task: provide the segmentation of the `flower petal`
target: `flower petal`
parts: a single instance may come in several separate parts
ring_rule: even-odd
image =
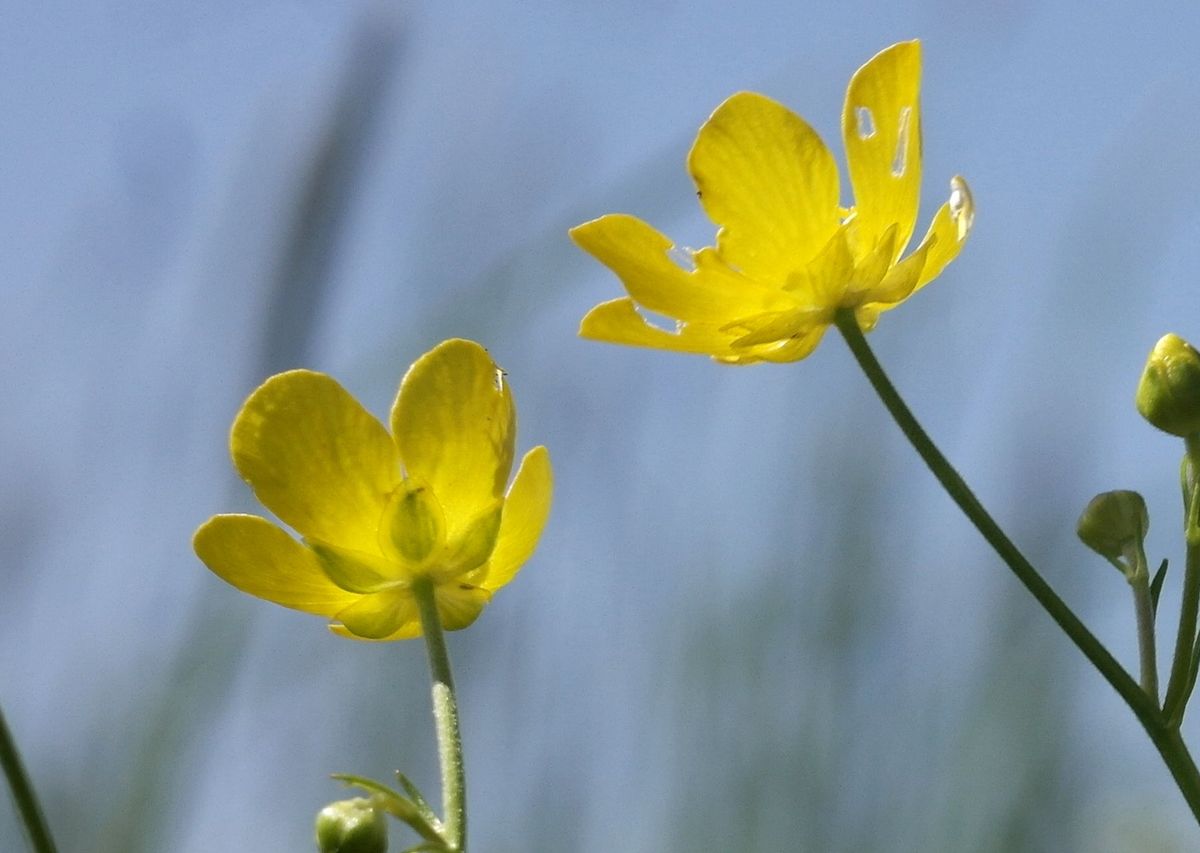
[[[231,450],[235,465],[261,502],[283,521],[307,537],[363,551],[376,551],[376,529],[388,496],[399,477],[398,455],[384,427],[332,378],[314,371],[294,370],[271,377],[249,397],[236,418],[231,433]]]
[[[447,538],[453,540],[462,528],[503,494],[513,461],[516,414],[507,382],[484,348],[471,340],[451,339],[440,344],[415,362],[403,379],[391,415],[392,430],[406,473],[428,483],[445,513]]]
[[[949,199],[936,213],[923,243],[937,238],[930,248],[914,291],[920,288],[939,275],[958,254],[965,243],[973,225],[975,211],[969,188],[965,180],[959,175],[951,179],[951,194]]]
[[[357,600],[359,596],[339,588],[324,573],[315,554],[275,524],[258,516],[237,514],[215,515],[195,532],[193,544],[196,553],[211,571],[236,588],[251,595],[294,609],[328,617]]]
[[[336,617],[350,635],[357,638],[378,640],[391,636],[404,629],[412,620],[417,613],[417,607],[410,591],[406,589],[395,589],[362,596],[353,604],[337,612]]]
[[[715,355],[731,355],[730,342],[735,336],[720,332],[717,327],[694,324],[679,324],[676,332],[670,332],[650,325],[638,311],[634,301],[626,296],[594,306],[583,319],[579,331],[580,337],[612,343],[655,348],[695,354]]]
[[[880,52],[855,73],[848,88],[843,113],[843,135],[859,224],[865,246],[871,247],[890,225],[898,224],[893,261],[901,255],[913,233],[918,209],[921,174],[921,134],[919,100],[921,52],[918,40],[894,45]]]
[[[840,224],[839,179],[835,159],[815,131],[798,116],[771,99],[755,93],[740,92],[724,101],[701,128],[688,158],[688,167],[700,194],[700,200],[710,218],[720,226],[717,243],[721,257],[728,264],[753,277],[782,284],[789,272],[809,261],[822,248]]]
[[[684,321],[722,322],[742,315],[786,307],[793,302],[788,297],[731,269],[708,249],[689,255],[692,270],[685,269],[671,258],[672,241],[648,224],[632,216],[612,213],[574,228],[569,233],[575,243],[613,271],[621,280],[631,297],[646,308]]]
[[[481,576],[480,585],[489,590],[496,590],[508,583],[532,554],[535,549],[550,511],[553,488],[553,475],[549,454],[545,447],[537,446],[525,455],[504,503],[499,530],[494,548]]]
[[[867,322],[869,312],[858,319],[865,331],[880,312],[893,309],[942,272],[947,265],[956,257],[965,243],[973,224],[974,210],[969,190],[964,179],[956,175],[951,181],[951,199],[939,209],[921,243],[911,254],[895,266],[869,296],[876,304],[871,305],[874,316]]]

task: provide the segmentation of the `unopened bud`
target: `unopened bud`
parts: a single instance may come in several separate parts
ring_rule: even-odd
[[[1159,340],[1149,357],[1136,393],[1136,404],[1139,411],[1151,424],[1164,431],[1182,437],[1200,433],[1200,353],[1176,334],[1167,334]]]
[[[365,798],[355,798],[330,804],[319,812],[316,821],[316,841],[320,853],[386,853],[388,847],[386,815]]]
[[[1144,562],[1140,557],[1143,541],[1149,526],[1148,512],[1143,497],[1136,492],[1124,490],[1101,493],[1091,500],[1078,521],[1077,530],[1078,536],[1085,545],[1115,564],[1130,578]]]

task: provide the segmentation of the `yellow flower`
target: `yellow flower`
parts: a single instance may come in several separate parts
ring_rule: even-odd
[[[541,445],[526,453],[509,491],[504,493],[514,458],[516,412],[505,376],[479,344],[458,339],[443,342],[414,363],[403,379],[390,416],[391,433],[330,376],[302,369],[272,376],[247,399],[233,424],[230,442],[234,465],[265,507],[304,537],[301,542],[265,518],[240,514],[216,515],[197,530],[193,547],[212,572],[244,592],[284,606],[330,618],[334,632],[358,639],[393,640],[421,636],[422,628],[411,584],[422,577],[432,582],[440,619],[449,630],[470,626],[495,591],[509,582],[533,551],[549,512],[553,480],[548,453]]]
[[[939,274],[958,253],[969,232],[974,214],[968,187],[961,177],[952,178],[949,201],[938,210],[924,239],[907,257],[901,258],[914,232],[921,180],[920,43],[915,41],[891,45],[855,73],[846,94],[842,126],[856,206],[844,209],[839,202],[839,174],[833,156],[814,130],[787,108],[762,95],[742,91],[723,102],[701,128],[687,161],[705,213],[719,226],[715,245],[698,251],[675,249],[672,241],[641,220],[624,214],[607,215],[572,229],[572,239],[619,276],[630,296],[597,305],[583,318],[580,335],[602,341],[709,355],[722,362],[793,361],[812,353],[838,309],[852,309],[861,328],[872,329],[880,313],[896,306]],[[647,323],[641,308],[675,320],[674,332]]]

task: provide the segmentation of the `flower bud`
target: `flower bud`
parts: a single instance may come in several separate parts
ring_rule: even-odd
[[[1102,493],[1093,498],[1083,512],[1077,524],[1077,534],[1084,544],[1116,565],[1129,577],[1144,563],[1139,557],[1149,525],[1147,508],[1141,495],[1134,491],[1119,490]]]
[[[1200,433],[1200,353],[1183,339],[1173,334],[1167,334],[1159,340],[1149,357],[1136,393],[1136,404],[1139,411],[1151,424],[1164,431],[1182,437]]]
[[[388,847],[386,815],[374,807],[368,798],[355,798],[330,804],[320,811],[316,820],[316,841],[320,853],[386,853]]]

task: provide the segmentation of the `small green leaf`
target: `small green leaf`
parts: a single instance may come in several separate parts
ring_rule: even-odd
[[[411,780],[400,771],[396,771],[396,775],[399,782],[425,820],[432,825],[436,826],[440,825],[440,821],[424,796]]]
[[[1160,593],[1165,579],[1168,566],[1168,559],[1164,558],[1161,563],[1152,580],[1150,588],[1153,612],[1156,616]]]

